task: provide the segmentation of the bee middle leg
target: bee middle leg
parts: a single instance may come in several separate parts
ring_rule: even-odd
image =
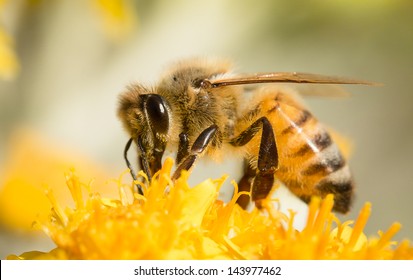
[[[262,117],[257,120],[239,135],[231,140],[230,143],[234,146],[244,146],[254,137],[259,130],[262,130],[261,139],[258,156],[257,169],[253,169],[249,164],[245,169],[245,173],[240,182],[240,190],[245,190],[250,189],[251,183],[252,182],[251,198],[255,203],[258,208],[261,208],[261,201],[266,198],[273,186],[274,182],[274,174],[278,167],[278,152],[273,129],[270,123],[266,117]],[[245,209],[249,201],[241,197],[236,201]]]

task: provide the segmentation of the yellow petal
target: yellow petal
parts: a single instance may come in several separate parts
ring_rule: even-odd
[[[217,193],[216,186],[211,179],[209,179],[188,190],[182,205],[182,216],[181,221],[190,223],[194,226],[200,226],[202,222],[204,216],[209,207],[213,204],[217,197]]]

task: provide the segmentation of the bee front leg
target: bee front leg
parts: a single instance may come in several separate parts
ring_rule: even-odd
[[[278,167],[278,151],[272,126],[266,117],[261,117],[239,135],[230,141],[231,144],[235,146],[242,146],[247,144],[255,135],[262,128],[261,140],[259,150],[257,166],[257,170],[252,169],[251,167],[247,167],[245,174],[241,180],[240,183],[241,190],[246,190],[253,177],[251,196],[252,200],[255,202],[257,207],[261,208],[261,201],[266,198],[273,186],[274,180],[274,174]],[[244,197],[242,200],[239,200],[241,206],[245,208],[247,204]]]
[[[203,152],[212,140],[216,133],[218,128],[216,125],[212,125],[203,131],[202,131],[193,144],[191,148],[188,152],[185,152],[188,143],[187,135],[181,133],[180,138],[180,146],[178,152],[178,158],[181,162],[179,164],[172,177],[172,180],[176,180],[181,174],[182,170],[188,170],[192,167],[199,155],[203,153]],[[185,155],[185,156],[182,160],[181,158]]]
[[[179,143],[178,150],[176,158],[176,164],[180,165],[179,164],[183,161],[182,160],[188,156],[189,152],[189,143],[188,134],[183,132],[179,134]]]

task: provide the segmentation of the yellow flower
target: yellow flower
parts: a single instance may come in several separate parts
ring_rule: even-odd
[[[225,179],[213,180],[209,179],[191,189],[187,183],[188,175],[184,173],[175,183],[169,178],[173,163],[172,159],[167,159],[163,167],[149,184],[146,179],[139,183],[144,190],[144,195],[137,195],[131,186],[122,183],[122,174],[116,182],[119,192],[117,199],[104,197],[91,191],[90,184],[83,184],[73,170],[66,175],[66,183],[71,193],[75,207],[64,207],[56,201],[52,191],[47,194],[52,204],[52,209],[49,221],[42,225],[43,229],[56,245],[55,249],[47,253],[36,252],[28,252],[19,256],[11,255],[7,259],[413,259],[413,248],[409,241],[395,242],[391,240],[399,228],[400,224],[394,224],[387,232],[381,233],[376,237],[368,238],[362,233],[370,213],[371,206],[368,202],[351,228],[352,221],[341,222],[331,211],[333,206],[333,196],[329,195],[323,200],[314,197],[309,206],[309,214],[305,228],[301,232],[293,228],[294,214],[285,215],[278,211],[272,201],[268,200],[264,205],[264,210],[243,211],[235,202],[240,194],[236,192],[231,201],[225,204],[217,199],[220,186]]]

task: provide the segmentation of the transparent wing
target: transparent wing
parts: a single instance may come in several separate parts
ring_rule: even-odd
[[[203,87],[212,87],[212,88],[228,86],[235,85],[256,84],[261,83],[301,83],[324,84],[343,84],[366,85],[379,85],[376,83],[362,80],[340,77],[331,76],[307,73],[293,72],[272,72],[268,73],[259,73],[243,75],[240,75],[236,77],[215,79],[216,80],[203,80]]]

